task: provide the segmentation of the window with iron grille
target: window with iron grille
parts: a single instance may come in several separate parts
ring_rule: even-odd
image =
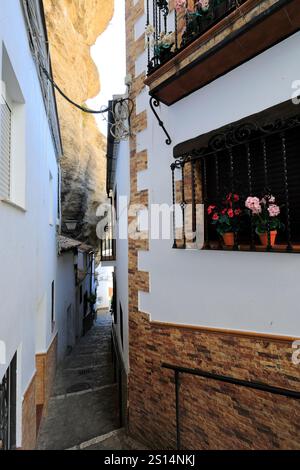
[[[11,143],[12,121],[12,113],[10,108],[5,99],[1,95],[1,104],[0,106],[1,110],[0,131],[1,129],[0,140],[0,197],[9,200],[10,198],[11,169]]]
[[[196,149],[178,158],[172,166],[173,180],[173,202],[181,207],[182,223],[179,233],[174,223],[174,248],[182,248],[195,247],[196,235],[193,240],[187,239],[186,232],[188,223],[193,227],[192,233],[196,232],[198,221],[196,214],[196,204],[203,204],[203,220],[204,244],[202,248],[209,249],[229,249],[236,250],[296,252],[300,250],[300,114],[286,119],[277,119],[264,125],[252,122],[231,126],[212,136],[206,147]],[[233,243],[229,246],[224,243],[209,214],[211,207],[226,208],[226,199],[230,195],[237,195],[243,214],[239,220],[239,228],[233,235]],[[271,243],[272,224],[274,219],[270,217],[265,225],[267,241],[266,246],[260,241],[257,221],[261,215],[257,218],[252,211],[247,210],[245,204],[248,197],[256,197],[263,202],[266,195],[272,195],[280,209],[278,218],[280,225],[276,235],[276,242]],[[181,179],[175,182],[175,171],[181,171]],[[187,213],[188,206],[192,208],[189,221]]]

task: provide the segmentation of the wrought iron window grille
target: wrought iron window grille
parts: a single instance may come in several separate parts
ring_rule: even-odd
[[[171,166],[172,180],[173,205],[181,207],[182,217],[182,234],[179,238],[174,215],[173,224],[174,248],[187,248],[185,228],[187,220],[185,212],[187,203],[192,204],[192,221],[193,231],[196,231],[196,205],[200,202],[204,207],[204,244],[203,249],[224,249],[249,251],[300,252],[300,162],[298,157],[300,148],[300,114],[287,119],[277,119],[262,125],[252,122],[229,126],[221,132],[214,135],[206,147],[195,149],[177,158]],[[250,216],[240,233],[235,235],[234,245],[229,248],[223,246],[214,229],[209,222],[207,212],[207,207],[227,192],[239,192],[245,202],[247,196],[262,196],[267,193],[275,195],[279,204],[282,208],[280,217],[285,226],[284,230],[278,236],[278,242],[273,248],[270,241],[270,229],[268,226],[268,242],[266,248],[261,247]],[[175,182],[175,170],[182,173],[180,181]],[[201,184],[196,186],[196,177],[200,178]]]

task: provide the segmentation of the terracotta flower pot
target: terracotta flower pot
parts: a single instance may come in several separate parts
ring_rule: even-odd
[[[225,233],[222,235],[223,239],[224,245],[230,247],[234,246],[235,242],[234,233],[232,232],[227,232],[229,233]]]
[[[264,233],[260,233],[259,235],[261,243],[263,247],[267,247],[269,243],[268,242],[268,233],[266,232]],[[270,231],[270,245],[273,247],[275,244],[277,233],[277,232],[275,229],[274,231]]]

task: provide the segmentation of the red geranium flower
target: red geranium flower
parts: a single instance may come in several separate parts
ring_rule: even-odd
[[[236,209],[235,211],[235,215],[238,216],[240,215],[242,211],[240,210],[242,209]]]
[[[212,218],[212,219],[216,221],[219,220],[219,215],[216,213],[215,213]]]
[[[239,195],[235,194],[234,195],[234,201],[237,202],[238,202],[240,198],[239,199]]]
[[[207,210],[207,213],[210,215],[215,208],[217,206],[210,205]]]
[[[234,211],[231,209],[229,209],[228,212],[228,216],[231,218],[235,217],[234,216]]]
[[[227,209],[226,208],[222,210],[222,215],[225,215],[227,211]]]

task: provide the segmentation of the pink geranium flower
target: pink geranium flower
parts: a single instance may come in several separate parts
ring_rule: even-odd
[[[262,211],[259,198],[255,197],[248,197],[245,204],[246,208],[247,208],[255,215],[257,215],[261,213]]]
[[[280,210],[279,206],[278,206],[275,204],[271,204],[268,208],[268,210],[270,217],[276,217],[280,214]]]

